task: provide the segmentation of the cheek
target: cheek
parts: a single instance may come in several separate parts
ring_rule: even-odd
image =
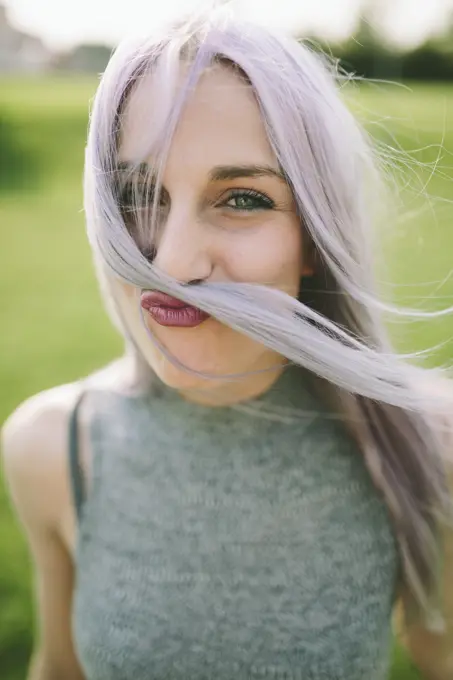
[[[134,286],[120,281],[119,285],[125,297],[131,302],[136,300],[137,298],[137,288]]]
[[[282,290],[293,296],[297,296],[299,289],[302,272],[302,239],[300,225],[296,219],[283,221],[278,224],[270,224],[258,229],[232,237],[223,249],[223,264],[228,276],[232,280],[271,286]]]

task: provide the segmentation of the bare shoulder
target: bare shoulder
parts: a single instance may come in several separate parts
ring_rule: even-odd
[[[68,475],[67,456],[68,424],[70,415],[74,407],[81,389],[80,383],[71,383],[46,390],[27,399],[9,416],[2,429],[1,444],[4,469],[9,490],[18,515],[28,530],[33,524],[61,530],[60,523],[66,524],[70,512],[71,500]]]
[[[3,425],[2,432],[2,443],[3,457],[6,470],[14,476],[26,475],[36,479],[42,472],[47,475],[58,469],[60,460],[67,447],[69,417],[82,390],[100,389],[121,390],[125,372],[125,358],[112,363],[80,381],[61,385],[41,392],[27,399],[16,408]],[[83,408],[80,412],[79,426],[82,433],[86,424]]]
[[[21,458],[24,450],[30,441],[38,444],[41,439],[46,439],[46,444],[51,445],[57,431],[64,423],[76,399],[80,388],[78,383],[71,383],[52,388],[31,396],[19,405],[8,418],[2,428],[2,441],[6,446],[7,458],[9,459],[8,452],[12,453],[14,460]]]
[[[80,394],[86,391],[96,390],[123,391],[131,373],[128,357],[123,357],[80,381],[62,385],[41,392],[29,398],[19,405],[4,423],[1,434],[1,444],[3,464],[10,493],[19,516],[28,529],[36,523],[56,528],[70,549],[73,544],[75,521],[68,463],[68,446],[69,420]],[[83,403],[77,414],[78,442],[78,454],[88,491],[90,482],[91,457],[89,435],[89,424],[90,414]]]
[[[46,465],[46,459],[55,464],[55,455],[59,455],[65,434],[69,416],[75,403],[80,390],[80,383],[71,383],[52,388],[29,397],[16,408],[3,425],[2,430],[2,446],[4,461],[7,470],[25,468],[40,468],[42,464]]]

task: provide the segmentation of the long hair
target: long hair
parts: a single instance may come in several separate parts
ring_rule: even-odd
[[[450,391],[424,389],[427,379],[444,377],[446,370],[427,369],[417,364],[418,355],[401,355],[391,346],[383,316],[414,317],[431,315],[397,307],[380,298],[375,280],[373,199],[381,189],[380,172],[368,137],[343,102],[335,72],[324,57],[294,40],[222,12],[212,10],[198,14],[147,37],[122,43],[113,55],[99,85],[92,111],[85,165],[85,205],[88,233],[99,275],[114,316],[127,341],[145,366],[149,337],[140,319],[140,307],[124,300],[118,281],[130,283],[138,290],[157,289],[184,300],[312,372],[325,398],[335,404],[361,445],[369,473],[388,505],[400,549],[403,581],[419,614],[428,612],[440,585],[441,526],[450,513],[444,428],[434,416],[445,414],[452,403]],[[190,286],[172,279],[156,267],[149,256],[159,221],[158,197],[163,168],[182,111],[201,74],[213,64],[232,68],[254,93],[270,142],[294,196],[300,220],[316,256],[317,269],[310,289],[302,285],[299,300],[267,286],[233,283],[205,283]],[[119,147],[124,109],[135,86],[149,73],[159,87],[159,101],[151,102],[153,124],[136,167],[151,154],[155,160],[151,178],[140,176],[150,188],[148,211],[138,204],[133,218],[122,209],[120,198]],[[185,67],[183,84],[179,80],[182,62]]]

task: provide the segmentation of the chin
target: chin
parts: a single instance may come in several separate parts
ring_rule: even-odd
[[[215,386],[219,382],[208,378],[200,377],[173,364],[165,357],[158,365],[153,367],[154,372],[165,385],[176,390],[186,391],[210,388]],[[212,376],[213,372],[208,366],[203,366],[195,369]]]
[[[168,359],[164,358],[155,371],[159,378],[169,387],[177,389],[186,388],[196,383],[200,382],[200,378],[172,364]]]
[[[207,388],[224,381],[222,376],[231,372],[231,366],[219,366],[218,357],[220,353],[212,350],[215,348],[204,345],[200,347],[197,343],[187,342],[183,344],[166,343],[168,352],[183,366],[178,365],[156,348],[151,365],[152,369],[164,384],[177,390],[185,390]],[[191,371],[196,371],[211,376],[220,376],[217,380],[196,375]]]
[[[270,352],[272,361],[269,358],[269,352],[262,345],[227,327],[210,319],[196,329],[180,329],[176,331],[172,329],[150,328],[165,348],[183,367],[177,365],[156,346],[148,346],[146,354],[151,368],[162,382],[169,387],[179,391],[209,391],[223,386],[231,381],[224,376],[235,374],[243,374],[256,368],[265,368],[275,363],[274,353]],[[198,376],[190,371],[196,371],[211,377]]]
[[[170,356],[175,358],[182,366],[177,365],[156,346],[151,349],[147,353],[151,367],[156,374],[167,386],[177,389],[194,389],[212,386],[224,380],[223,376],[231,373],[244,371],[244,367],[231,365],[237,363],[237,357],[242,355],[241,348],[236,346],[238,339],[243,346],[244,340],[243,336],[233,333],[217,322],[209,321],[194,329],[150,329],[166,349]],[[218,381],[195,375],[190,371],[196,371],[211,376],[219,376]],[[219,357],[224,358],[219,363]],[[182,367],[187,365],[187,371]],[[231,341],[236,340],[236,345]]]

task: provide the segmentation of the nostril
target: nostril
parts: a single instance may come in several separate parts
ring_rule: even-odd
[[[146,248],[142,248],[141,251],[142,255],[151,263],[153,262],[157,254],[157,252],[156,248],[152,247],[148,247]]]

